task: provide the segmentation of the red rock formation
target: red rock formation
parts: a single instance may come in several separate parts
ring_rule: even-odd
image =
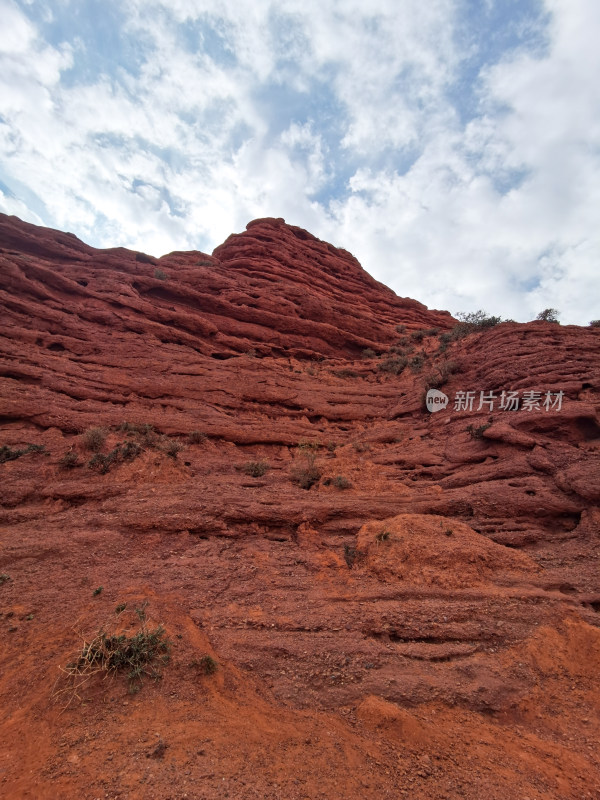
[[[598,754],[600,693],[597,687],[599,586],[600,330],[544,323],[506,323],[459,338],[441,336],[456,324],[450,315],[399,297],[366,274],[353,257],[278,219],[255,220],[212,253],[173,253],[158,259],[120,249],[94,250],[73,237],[0,216],[0,547],[2,640],[0,696],[7,749],[0,761],[0,784],[6,797],[229,797],[593,798],[600,790]],[[161,683],[147,682],[139,696],[128,697],[126,681],[89,683],[61,715],[63,695],[52,701],[53,686],[83,634],[116,626],[115,607],[137,608],[146,599],[152,620],[163,621],[174,646]],[[564,393],[560,408],[507,411],[497,407],[501,391]],[[430,415],[422,406],[427,386],[441,386],[451,399],[447,410]],[[454,411],[452,402],[458,391],[475,391],[474,411]],[[207,652],[220,663],[216,675],[203,675],[196,666]],[[480,392],[497,394],[493,410],[480,402]],[[99,425],[105,430],[93,439],[84,432]]]

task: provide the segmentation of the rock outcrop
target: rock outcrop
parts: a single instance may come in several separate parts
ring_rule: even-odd
[[[95,250],[72,236],[0,216],[0,600],[3,652],[0,656],[0,702],[5,754],[0,756],[0,786],[5,797],[245,797],[592,798],[600,791],[600,696],[596,676],[600,647],[600,329],[539,322],[460,331],[450,315],[398,296],[370,277],[350,255],[279,219],[256,220],[210,254],[177,251],[159,259],[121,249]],[[146,681],[139,695],[127,696],[127,682],[89,682],[63,703],[62,671],[83,636],[115,625],[115,607],[147,608],[152,619],[163,623],[172,643],[171,661],[158,684]],[[423,395],[434,386],[451,398],[445,410],[429,414]],[[197,669],[206,653],[220,665],[214,676]]]

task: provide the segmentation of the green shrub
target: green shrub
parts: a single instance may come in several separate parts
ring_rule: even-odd
[[[317,452],[320,446],[320,442],[314,441],[303,440],[299,443],[298,448],[300,455],[300,463],[294,464],[290,471],[291,480],[303,489],[308,490],[319,481],[321,477],[321,473],[315,463]]]
[[[47,454],[44,445],[28,444],[26,448],[18,448],[12,449],[7,445],[0,446],[0,463],[4,463],[13,460],[15,460],[28,453],[42,453]]]
[[[156,259],[153,257],[141,252],[137,252],[135,258],[137,262],[143,263],[147,263],[152,264],[156,263]]]
[[[127,441],[126,442],[118,443],[113,450],[106,454],[96,453],[92,457],[88,462],[88,467],[97,470],[102,474],[106,474],[115,465],[124,461],[131,461],[138,457],[144,450],[137,442]]]
[[[502,322],[501,317],[491,316],[481,309],[475,312],[458,312],[456,316],[460,320],[459,324],[455,325],[450,334],[452,340],[458,340],[471,333],[487,329],[496,326]]]
[[[368,451],[372,448],[369,444],[362,442],[354,442],[353,447],[356,452],[363,452]]]
[[[8,445],[4,445],[0,447],[0,463],[4,463],[11,460],[16,460],[25,453],[25,450],[20,449],[16,449],[12,450]]]
[[[112,466],[120,461],[121,457],[121,450],[119,445],[107,454],[96,453],[88,462],[88,467],[91,469],[97,469],[102,474],[108,473]]]
[[[167,438],[164,442],[162,448],[167,455],[172,458],[176,459],[179,452],[183,449],[183,445],[178,441],[174,440],[170,440]]]
[[[28,445],[25,452],[28,453],[46,453],[45,445],[32,444],[28,444]]]
[[[350,480],[349,480],[343,476],[337,475],[333,480],[333,484],[336,488],[344,490],[347,489],[352,488],[352,484]]]
[[[407,365],[408,361],[405,357],[396,356],[392,356],[385,359],[378,364],[378,371],[396,375],[400,375]]]
[[[244,469],[245,474],[254,477],[260,477],[264,476],[269,468],[269,465],[264,461],[250,461],[245,464]]]
[[[125,612],[126,604],[121,604],[116,608],[119,619],[119,630],[109,633],[103,626],[90,640],[82,636],[83,646],[72,661],[60,670],[66,677],[66,686],[55,692],[54,696],[68,695],[67,707],[78,696],[78,692],[95,676],[104,677],[121,672],[127,679],[130,693],[135,693],[140,690],[144,677],[148,676],[156,680],[161,679],[160,665],[168,663],[171,644],[162,625],[152,628],[147,625],[145,611],[147,601],[140,609],[136,609],[137,621],[133,612]],[[134,616],[134,623],[123,629],[122,622],[125,613]]]
[[[475,312],[459,312],[456,316],[461,322],[473,328],[490,328],[502,322],[501,317],[491,316],[481,309]]]
[[[107,435],[106,429],[99,427],[93,427],[85,431],[82,438],[85,448],[96,453],[100,452],[104,446]]]
[[[347,564],[350,569],[351,569],[356,559],[357,555],[355,547],[347,544],[344,544],[344,557]]]
[[[412,372],[417,373],[421,371],[427,359],[426,353],[422,352],[416,354],[408,363],[409,366]]]
[[[454,337],[453,337],[452,333],[448,332],[442,332],[439,337],[439,345],[438,352],[445,353]]]
[[[144,676],[149,676],[156,680],[162,676],[156,668],[150,669],[150,665],[154,662],[168,663],[170,643],[165,637],[165,630],[161,625],[150,631],[145,626],[133,636],[128,636],[124,633],[111,635],[102,630],[98,632],[91,642],[85,643],[77,660],[67,664],[64,671],[76,681],[75,690],[96,674],[124,673],[129,683],[129,691],[133,694],[141,689]]]
[[[472,424],[468,425],[466,429],[472,439],[479,439],[483,438],[484,432],[490,427],[491,423],[487,423],[479,426],[475,426]]]
[[[143,448],[136,442],[131,441],[127,441],[120,445],[121,448],[120,455],[123,460],[128,461],[134,460],[136,458],[143,452]]]
[[[536,320],[550,322],[560,324],[558,317],[559,311],[553,308],[547,308],[542,311],[536,316]]]
[[[598,320],[593,320],[589,322],[590,327],[595,328],[600,328],[600,319],[596,319]]]
[[[426,391],[432,388],[439,389],[447,383],[451,375],[459,371],[459,365],[454,361],[445,361],[435,369],[436,370],[428,375],[425,380],[425,391]]]
[[[202,673],[206,675],[214,674],[218,669],[218,662],[209,655],[203,655],[199,660],[194,660],[190,663],[190,667],[198,669]]]
[[[353,370],[344,368],[345,369],[335,370],[334,369],[333,374],[342,378],[355,378],[359,377],[359,373]]]
[[[298,442],[298,449],[304,452],[309,452],[316,453],[320,449],[322,445],[320,441],[314,440],[303,439]]]
[[[67,469],[73,468],[78,465],[79,457],[77,453],[73,451],[68,451],[63,455],[59,461],[59,464],[62,468]]]
[[[309,490],[314,485],[318,483],[321,477],[321,473],[315,465],[302,467],[293,467],[291,471],[291,476],[292,482],[296,483],[301,489]]]

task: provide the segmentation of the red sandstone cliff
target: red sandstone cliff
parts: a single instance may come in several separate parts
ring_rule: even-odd
[[[366,274],[353,257],[278,219],[257,220],[209,254],[177,252],[158,259],[121,249],[94,250],[72,236],[0,216],[0,519],[1,723],[0,784],[6,797],[304,797],[519,798],[600,797],[599,737],[600,581],[600,330],[543,323],[506,323],[456,339],[447,335],[455,320],[395,294]],[[65,712],[52,688],[79,642],[75,631],[89,633],[111,620],[116,605],[146,602],[152,618],[163,622],[174,647],[161,681],[129,697],[126,682],[90,683]],[[564,392],[560,409],[453,411],[430,414],[423,408],[423,391],[434,384],[453,398],[458,391],[491,392]],[[220,664],[214,676],[201,675],[193,665],[207,652]],[[85,432],[100,425],[106,434],[95,454]]]

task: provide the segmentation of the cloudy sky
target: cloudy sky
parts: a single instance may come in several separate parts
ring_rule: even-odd
[[[600,2],[589,0],[161,0],[0,0],[0,211],[72,232],[95,247],[126,246],[158,256],[175,249],[211,249],[256,217],[278,216],[354,253],[368,271],[400,294],[452,312],[479,310],[526,322],[547,306],[558,308],[562,322],[583,324],[600,317]]]

